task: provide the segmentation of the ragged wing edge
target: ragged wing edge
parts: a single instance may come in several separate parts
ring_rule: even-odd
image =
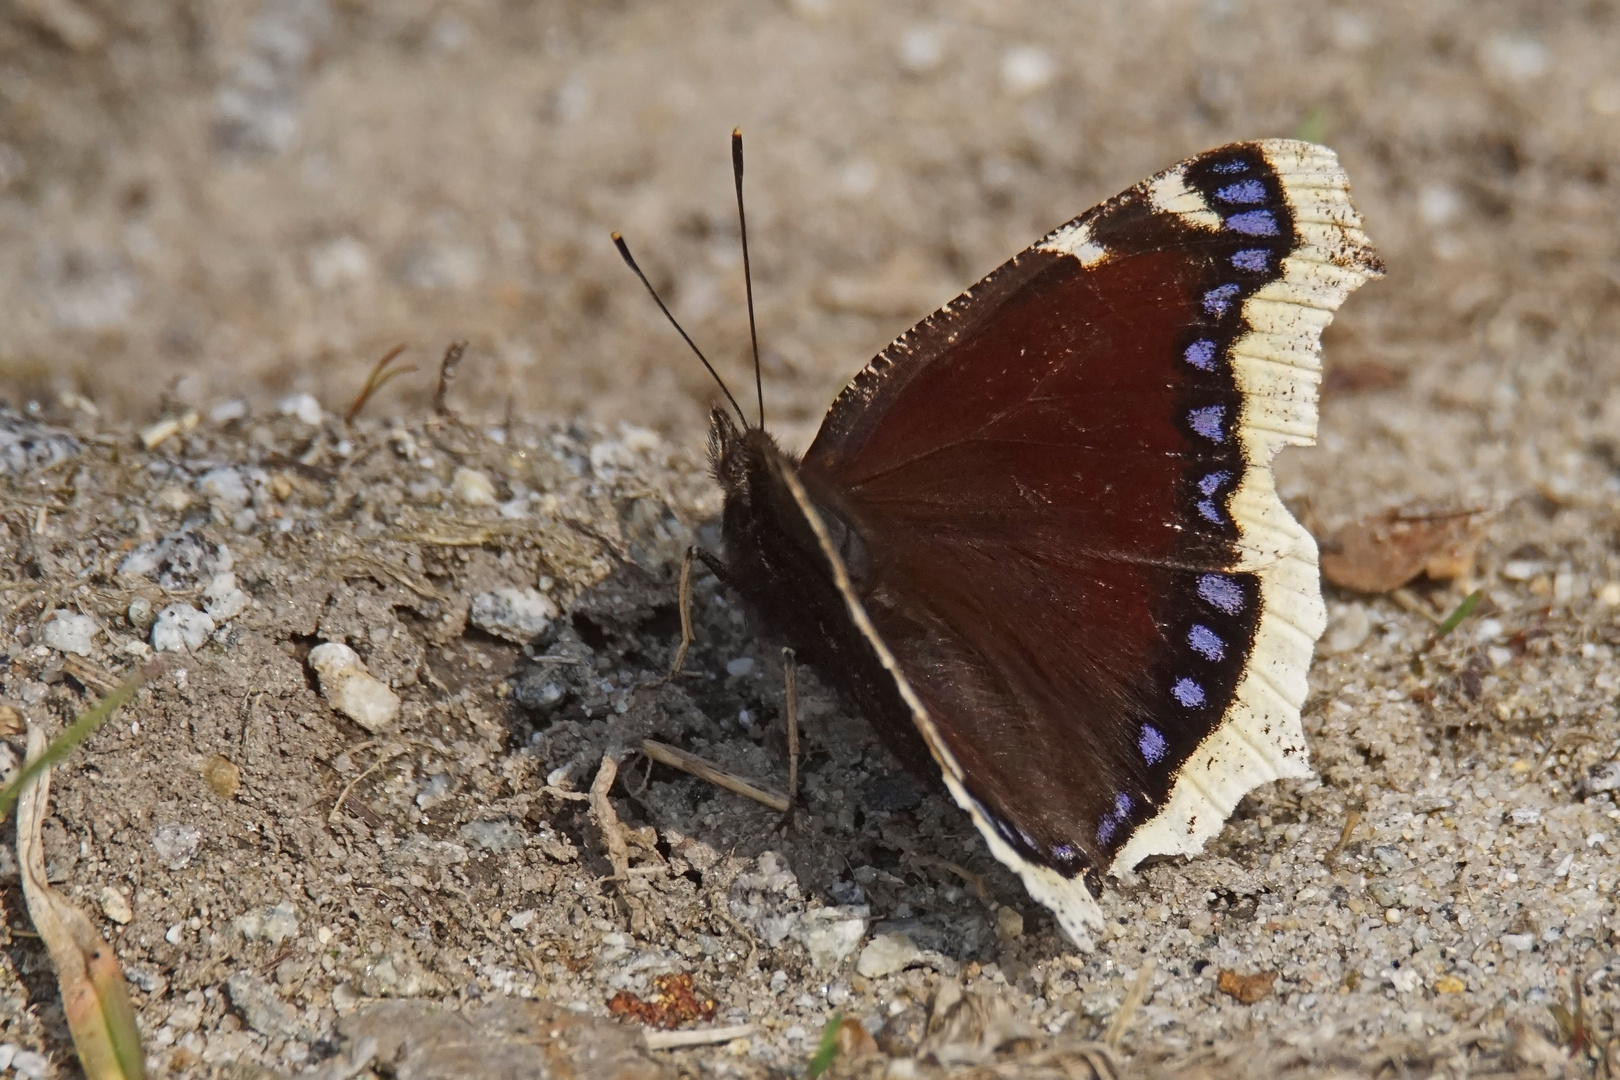
[[[1315,541],[1280,501],[1270,465],[1277,451],[1288,445],[1314,445],[1318,421],[1317,398],[1321,375],[1321,334],[1350,292],[1383,272],[1350,199],[1348,181],[1332,149],[1287,139],[1256,143],[1278,177],[1293,214],[1297,245],[1284,261],[1281,277],[1249,297],[1242,310],[1248,329],[1228,351],[1244,402],[1238,430],[1247,467],[1229,506],[1239,531],[1239,561],[1227,569],[1256,574],[1260,583],[1261,615],[1248,665],[1225,716],[1179,771],[1163,810],[1136,830],[1110,866],[1114,874],[1126,873],[1149,855],[1195,854],[1218,832],[1242,796],[1261,784],[1284,777],[1312,775],[1300,716],[1314,644],[1326,627]]]

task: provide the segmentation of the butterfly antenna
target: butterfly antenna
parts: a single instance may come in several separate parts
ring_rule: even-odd
[[[666,318],[682,337],[715,381],[738,416],[743,428],[748,427],[743,411],[713,366],[669,310],[635,260],[621,234],[616,231],[611,234],[614,245],[625,262],[640,280]]]
[[[734,128],[731,141],[734,177],[738,208],[742,253],[744,265],[746,291],[759,417],[759,425],[762,430],[765,424],[761,370],[753,294],[743,193],[744,160],[741,128]]]

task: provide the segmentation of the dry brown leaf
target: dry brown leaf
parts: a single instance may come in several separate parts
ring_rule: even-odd
[[[1387,510],[1341,527],[1322,542],[1320,560],[1323,576],[1334,585],[1361,592],[1383,593],[1395,590],[1423,573],[1435,580],[1467,579],[1471,574],[1486,528],[1496,512],[1482,508],[1443,510],[1407,507]]]
[[[1217,987],[1220,991],[1247,1005],[1255,1004],[1270,995],[1274,983],[1278,976],[1277,971],[1265,971],[1250,975],[1240,975],[1235,972],[1223,969],[1218,974]]]
[[[84,1072],[89,1080],[141,1080],[144,1076],[144,1061],[133,1009],[129,1000],[124,977],[113,950],[79,909],[47,884],[41,830],[48,808],[49,768],[45,768],[22,791],[17,802],[16,841],[24,895],[33,925],[47,948],[57,977],[68,1025]],[[34,761],[46,752],[44,728],[30,724],[27,760]]]

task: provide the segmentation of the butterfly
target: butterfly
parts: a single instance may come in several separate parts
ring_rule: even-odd
[[[1170,167],[1052,231],[885,347],[837,396],[807,452],[795,457],[735,407],[711,412],[710,458],[723,494],[721,579],[741,597],[765,636],[793,647],[911,770],[937,773],[994,853],[1076,941],[1101,924],[1102,877],[1126,873],[1149,855],[1193,855],[1218,831],[1241,797],[1261,783],[1311,774],[1300,714],[1312,652],[1325,624],[1315,542],[1278,498],[1270,465],[1281,448],[1315,441],[1322,332],[1351,290],[1382,273],[1333,151],[1309,142],[1268,140],[1224,145]],[[734,161],[741,206],[741,147],[734,133]]]

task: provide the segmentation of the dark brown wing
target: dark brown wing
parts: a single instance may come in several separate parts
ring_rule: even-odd
[[[864,538],[868,564],[852,586],[924,715],[917,720],[954,791],[996,851],[1074,931],[1098,917],[1083,878],[1107,868],[1127,869],[1148,854],[1196,851],[1256,783],[1309,772],[1298,716],[1312,647],[1323,625],[1314,542],[1278,502],[1268,465],[1280,446],[1313,440],[1320,332],[1346,294],[1381,269],[1366,242],[1333,152],[1305,143],[1273,141],[1221,147],[1158,175],[1046,237],[891,345],[839,396],[800,467],[807,497]]]

